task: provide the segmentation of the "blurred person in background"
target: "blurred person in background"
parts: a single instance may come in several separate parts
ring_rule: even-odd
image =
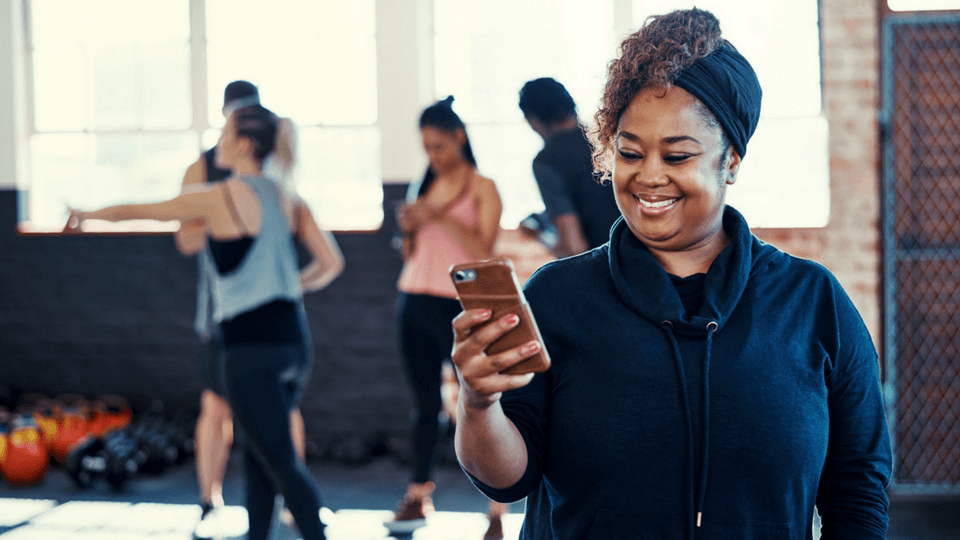
[[[221,375],[234,418],[243,428],[246,503],[250,540],[265,540],[269,533],[277,493],[282,494],[304,539],[326,538],[319,514],[321,500],[318,486],[302,459],[298,458],[291,433],[290,416],[301,397],[313,365],[313,351],[302,300],[303,293],[326,285],[343,270],[339,251],[295,197],[285,191],[277,180],[264,176],[263,162],[276,148],[281,119],[257,103],[231,110],[216,149],[215,164],[233,173],[225,181],[194,185],[172,200],[155,203],[118,205],[91,211],[72,210],[64,232],[83,232],[83,222],[89,219],[116,221],[132,219],[178,220],[182,223],[202,221],[208,247],[200,255],[208,259],[203,269],[212,289],[212,322],[218,325],[222,344]],[[313,260],[301,271],[299,266],[293,238],[301,238]]]
[[[429,164],[422,181],[411,185],[407,201],[397,209],[397,221],[404,238],[400,247],[404,262],[398,282],[398,311],[400,348],[416,408],[413,414],[413,469],[412,480],[392,520],[385,524],[392,533],[410,532],[424,525],[426,516],[433,510],[431,495],[435,488],[432,476],[440,428],[442,363],[450,357],[452,345],[451,321],[461,309],[448,271],[451,265],[490,259],[499,230],[502,202],[493,181],[479,174],[464,123],[453,110],[452,96],[424,109],[419,120],[419,127]]]
[[[195,462],[200,493],[201,516],[194,533],[196,540],[215,537],[220,531],[215,510],[223,507],[222,485],[233,441],[233,420],[222,379],[220,361],[222,346],[217,325],[211,323],[210,285],[206,268],[207,257],[201,255],[198,259],[198,289],[195,328],[202,342],[201,363],[204,387],[201,393],[201,405],[195,431]],[[291,120],[282,117],[277,134],[276,149],[268,157],[264,168],[269,176],[282,182],[288,190],[295,164],[296,138]],[[301,225],[297,231],[312,231],[323,242],[326,259],[318,265],[328,273],[322,281],[332,281],[343,269],[343,258],[332,236],[316,227],[309,209],[301,199],[295,199]],[[188,190],[192,185],[224,181],[231,176],[231,171],[218,167],[215,160],[216,151],[215,147],[203,153],[199,159],[188,168],[183,180],[183,189]],[[205,224],[202,219],[183,222],[174,236],[176,245],[181,254],[188,256],[196,255],[207,249]],[[238,80],[228,84],[224,91],[223,115],[226,119],[236,109],[260,103],[258,88],[248,81]],[[290,416],[291,431],[298,456],[305,460],[305,433],[303,419],[299,408],[294,408]],[[283,518],[288,524],[292,524],[292,515],[284,508]],[[322,288],[325,283],[317,283],[317,287]]]
[[[550,246],[553,254],[561,258],[578,254],[606,243],[613,224],[620,216],[611,185],[602,185],[594,170],[591,146],[577,116],[576,104],[564,86],[553,78],[545,77],[526,82],[519,93],[519,105],[529,125],[544,140],[544,147],[533,160],[533,170],[548,217],[557,235],[556,245]]]

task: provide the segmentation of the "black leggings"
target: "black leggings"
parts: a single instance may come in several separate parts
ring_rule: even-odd
[[[400,346],[409,381],[414,393],[416,409],[413,419],[414,460],[413,483],[424,483],[430,480],[435,451],[439,435],[439,415],[442,409],[441,384],[442,362],[450,357],[453,344],[452,320],[462,311],[458,300],[428,295],[400,293],[398,298],[398,310]]]
[[[301,533],[306,540],[326,538],[319,517],[321,498],[317,484],[310,471],[296,454],[290,432],[289,416],[301,397],[312,366],[311,349],[307,344],[259,343],[226,346],[223,370],[231,408],[244,433],[244,459],[246,478],[246,504],[249,520],[248,539],[265,540],[269,533],[277,492],[281,493],[296,522]]]

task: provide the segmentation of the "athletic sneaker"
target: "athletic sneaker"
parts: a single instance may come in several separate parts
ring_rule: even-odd
[[[204,506],[201,518],[194,530],[193,536],[193,540],[222,540],[224,537],[222,525],[220,522],[220,512],[218,508]]]
[[[407,494],[398,504],[393,520],[383,523],[391,534],[396,533],[410,533],[426,524],[426,516],[433,512],[434,508],[430,497],[418,498]]]
[[[503,532],[502,521],[499,516],[488,516],[490,522],[488,528],[483,537],[483,540],[503,540],[504,537]]]

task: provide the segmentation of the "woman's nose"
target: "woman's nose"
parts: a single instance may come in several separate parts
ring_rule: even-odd
[[[640,165],[640,169],[637,175],[637,179],[641,184],[649,186],[661,186],[667,184],[669,181],[667,177],[664,165],[661,159],[655,156],[647,156]]]

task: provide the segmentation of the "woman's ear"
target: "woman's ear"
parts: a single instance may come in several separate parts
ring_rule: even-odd
[[[462,148],[466,144],[467,140],[466,131],[462,128],[458,128],[455,134],[458,145]]]
[[[730,146],[726,156],[724,169],[725,183],[728,185],[733,185],[736,181],[740,163],[741,163],[741,158],[737,150]]]
[[[236,146],[238,155],[248,158],[253,157],[253,144],[251,140],[246,137],[238,137],[236,140]]]

